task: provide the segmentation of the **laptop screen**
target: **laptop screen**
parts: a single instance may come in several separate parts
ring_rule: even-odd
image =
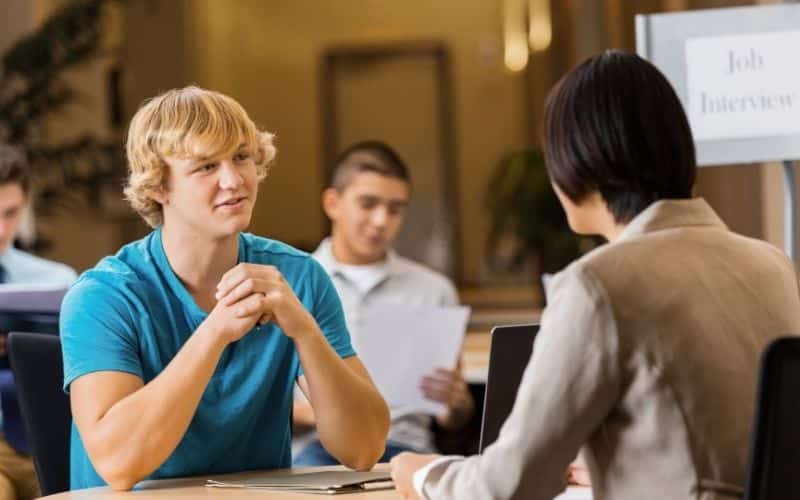
[[[539,324],[527,324],[525,325],[503,326],[495,327],[491,333],[491,343],[488,375],[485,394],[479,450],[480,453],[497,439],[501,427],[512,410],[522,376],[531,356],[535,337],[539,330]]]

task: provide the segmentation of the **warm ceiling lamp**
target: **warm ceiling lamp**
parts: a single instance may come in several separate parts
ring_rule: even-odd
[[[550,8],[550,0],[528,0],[529,28],[528,39],[531,50],[538,52],[546,50],[550,45],[552,38],[552,26]]]
[[[530,51],[538,52],[546,50],[550,45],[552,38],[552,26],[550,10],[550,0],[504,0],[503,28],[504,34],[504,59],[505,65],[511,72],[518,72],[524,70],[528,63]]]
[[[526,18],[525,14],[526,4],[526,0],[505,0],[504,5],[504,61],[506,68],[513,72],[518,72],[523,70],[527,66],[529,55],[526,27]]]

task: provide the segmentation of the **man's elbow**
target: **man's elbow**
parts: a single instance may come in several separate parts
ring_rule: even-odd
[[[360,450],[349,457],[343,457],[342,464],[351,469],[358,471],[368,471],[372,469],[384,453],[385,447],[385,440],[377,445],[365,446]]]
[[[381,396],[377,417],[375,423],[375,427],[376,439],[382,443],[385,443],[391,423],[390,416],[390,412],[387,404]]]
[[[371,439],[365,440],[364,444],[360,452],[355,456],[350,464],[344,464],[352,469],[362,471],[371,469],[384,454],[390,422],[388,408],[385,413],[378,421]]]
[[[121,478],[109,479],[107,482],[110,488],[115,491],[130,491],[136,483],[137,481],[133,480],[130,478]]]
[[[128,491],[132,489],[139,480],[132,474],[119,471],[113,472],[98,466],[97,471],[101,478],[108,484],[110,488],[116,491]]]
[[[372,432],[367,432],[362,434],[362,438],[358,440],[357,446],[348,446],[344,453],[340,453],[337,457],[340,462],[345,466],[351,469],[359,471],[364,471],[371,470],[384,454],[388,429],[388,412],[387,414],[386,425],[379,424],[373,427]]]
[[[132,489],[144,477],[137,473],[134,466],[117,455],[99,460],[94,465],[99,476],[115,491],[127,491]]]

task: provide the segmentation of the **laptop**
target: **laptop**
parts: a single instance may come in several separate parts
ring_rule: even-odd
[[[539,330],[539,324],[524,324],[509,326],[498,326],[492,329],[489,365],[484,401],[479,448],[479,454],[497,439],[501,427],[511,412],[523,374],[532,354],[534,339]]]

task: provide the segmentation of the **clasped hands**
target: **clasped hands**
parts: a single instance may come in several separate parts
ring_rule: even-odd
[[[239,340],[257,324],[262,325],[270,321],[275,322],[287,336],[296,340],[301,336],[318,329],[316,322],[300,301],[280,271],[274,266],[245,263],[241,263],[224,274],[218,285],[215,296],[217,303],[209,315],[208,320],[215,324],[228,342]]]

